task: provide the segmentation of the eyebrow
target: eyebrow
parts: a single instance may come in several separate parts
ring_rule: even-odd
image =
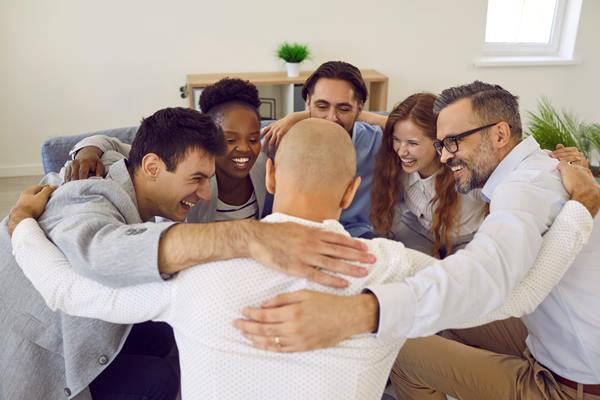
[[[195,178],[199,177],[208,179],[212,178],[213,175],[214,177],[214,173],[211,175],[210,176],[205,173],[201,171],[197,171],[197,172],[191,174],[191,178]]]
[[[341,103],[335,103],[334,106],[337,107],[343,106],[352,107],[352,105],[351,103],[343,102]],[[321,99],[319,99],[314,102],[316,103],[321,103],[330,105],[331,103],[328,101]]]
[[[230,130],[224,130],[223,133],[239,134],[241,132]],[[248,135],[259,134],[260,134],[260,128],[259,130],[248,133]]]

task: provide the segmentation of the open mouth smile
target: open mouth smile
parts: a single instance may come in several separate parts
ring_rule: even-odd
[[[417,161],[416,160],[402,159],[401,158],[402,165],[406,167],[411,167],[415,166]]]
[[[197,203],[190,202],[188,201],[182,200],[180,203],[182,204],[184,208],[188,210],[194,207]]]
[[[244,170],[248,168],[251,158],[249,157],[235,157],[231,159],[237,169]]]

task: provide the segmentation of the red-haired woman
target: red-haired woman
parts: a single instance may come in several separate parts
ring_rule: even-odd
[[[486,216],[486,204],[479,199],[479,189],[464,195],[455,192],[453,173],[441,164],[433,144],[436,137],[436,119],[433,113],[433,106],[436,96],[429,93],[417,93],[409,97],[394,107],[387,119],[384,129],[384,137],[376,160],[374,184],[372,190],[371,219],[376,233],[402,242],[407,246],[439,257],[449,254],[469,242]]]

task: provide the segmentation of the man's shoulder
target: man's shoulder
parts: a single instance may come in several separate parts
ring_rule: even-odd
[[[525,159],[513,170],[506,174],[505,178],[499,183],[498,188],[504,188],[504,191],[509,187],[521,186],[521,190],[540,190],[556,192],[558,196],[564,197],[566,194],[557,167],[558,161],[549,157],[543,152],[536,153]]]
[[[68,182],[59,187],[53,194],[49,203],[54,202],[81,202],[84,198],[91,197],[96,197],[106,199],[106,201],[119,201],[123,198],[129,197],[127,192],[123,186],[113,180],[94,177],[88,178],[89,179]]]
[[[376,135],[380,136],[382,134],[382,130],[380,126],[367,123],[368,122],[360,121],[356,121],[354,125],[354,134],[363,135],[367,134],[368,135]]]
[[[90,179],[69,182],[61,186],[52,194],[45,211],[39,219],[40,225],[46,230],[63,220],[72,217],[88,220],[92,214],[110,215],[120,221],[124,221],[128,223],[135,223],[140,222],[136,201],[124,187],[114,180],[98,178],[88,178]]]
[[[368,251],[376,257],[376,264],[358,264],[368,269],[369,273],[365,278],[349,278],[351,284],[349,290],[359,292],[365,287],[377,284],[385,283],[396,282],[406,277],[410,273],[412,266],[405,247],[403,243],[385,238],[376,238],[372,239],[357,239],[368,245]]]
[[[382,140],[382,131],[380,127],[356,120],[353,130],[353,134],[352,138],[353,144],[357,152],[358,162],[365,161],[373,162],[374,158],[380,147]]]

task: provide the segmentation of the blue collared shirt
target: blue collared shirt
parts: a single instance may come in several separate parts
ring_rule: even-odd
[[[353,237],[357,237],[372,231],[371,221],[369,217],[371,201],[371,189],[373,181],[375,161],[376,157],[381,145],[382,137],[382,131],[380,127],[371,125],[364,122],[356,121],[353,128],[352,139],[356,152],[357,175],[361,177],[361,182],[351,205],[341,213],[340,221],[344,227]]]

